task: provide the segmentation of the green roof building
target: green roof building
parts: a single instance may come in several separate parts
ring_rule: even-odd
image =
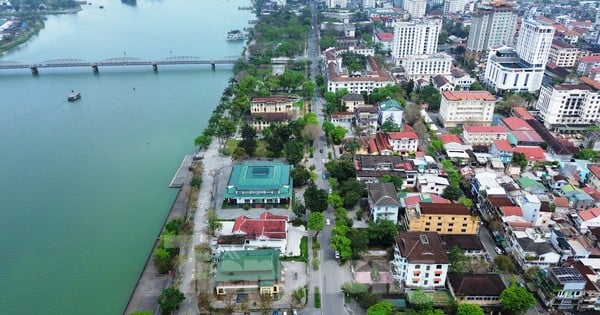
[[[291,176],[291,166],[280,162],[259,162],[245,162],[239,165],[234,165],[228,182],[223,195],[224,200],[231,204],[285,204],[290,202],[292,198],[293,188],[293,180]]]
[[[279,294],[279,290],[281,270],[279,259],[280,253],[278,249],[261,249],[257,250],[231,251],[223,251],[219,257],[215,279],[216,290],[218,295],[223,295],[229,292],[252,291],[259,291],[260,294]]]

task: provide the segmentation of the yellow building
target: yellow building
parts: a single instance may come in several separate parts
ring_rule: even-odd
[[[461,204],[446,204],[424,203],[420,203],[413,209],[407,209],[403,219],[403,224],[407,231],[432,231],[441,234],[477,234],[479,226],[479,217],[471,215],[469,208]]]

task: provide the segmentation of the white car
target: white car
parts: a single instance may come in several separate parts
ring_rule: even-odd
[[[339,251],[335,251],[335,258],[338,259],[340,258],[340,254]]]
[[[497,254],[502,255],[503,254],[502,250],[498,247],[495,247],[495,250]]]
[[[331,224],[330,219],[326,219],[325,222],[326,225],[329,226]]]

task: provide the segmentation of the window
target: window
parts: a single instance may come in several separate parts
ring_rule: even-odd
[[[441,264],[437,264],[439,265],[436,265],[436,269],[442,269],[442,265]]]
[[[420,264],[416,264],[418,265],[415,265],[415,269],[420,269]]]

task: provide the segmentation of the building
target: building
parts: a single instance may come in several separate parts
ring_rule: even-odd
[[[579,55],[579,49],[571,44],[557,40],[553,40],[552,44],[549,52],[548,63],[554,63],[559,67],[566,68],[570,68],[574,67],[578,59]]]
[[[225,251],[221,253],[218,259],[215,277],[215,284],[217,295],[233,294],[240,292],[255,292],[261,294],[265,294],[276,295],[280,293],[280,286],[281,268],[279,260],[280,252],[275,249],[262,249],[258,250],[236,251]]]
[[[357,155],[355,157],[355,166],[357,174],[357,179],[362,182],[369,183],[375,183],[379,182],[379,178],[384,175],[397,176],[401,177],[403,181],[403,188],[411,188],[415,186],[417,176],[419,172],[412,160],[404,160],[403,156],[387,155]]]
[[[538,117],[543,120],[544,126],[549,130],[557,132],[570,132],[581,131],[600,120],[600,96],[597,88],[587,84],[581,83],[577,84],[564,84],[553,86],[544,84],[541,88],[539,96],[536,104],[536,108],[539,112]]]
[[[462,234],[442,234],[440,236],[447,251],[450,251],[451,248],[455,246],[459,248],[464,251],[465,255],[473,257],[477,256],[481,257],[487,254],[487,252],[482,243],[478,235]]]
[[[346,49],[340,49],[330,48],[325,51],[326,62],[327,66],[327,90],[330,92],[336,92],[341,89],[346,89],[351,93],[372,92],[374,88],[381,88],[395,83],[390,74],[385,69],[380,68],[373,56],[366,52],[366,62],[364,71],[349,73],[347,69],[343,66],[343,59],[341,53],[348,52],[362,53],[353,47]]]
[[[576,216],[572,216],[575,223],[579,229],[580,233],[587,233],[590,229],[600,227],[600,208],[592,208],[590,209],[577,212]]]
[[[513,256],[519,265],[524,270],[533,267],[538,267],[544,269],[555,265],[559,263],[561,255],[556,252],[549,241],[550,235],[540,234],[533,229],[528,228],[524,231],[512,231],[512,234],[509,239],[512,246],[510,246]]]
[[[479,226],[479,217],[471,215],[469,208],[461,204],[444,204],[421,203],[412,211],[407,210],[401,223],[403,224],[407,231],[420,231],[425,232],[432,231],[441,234],[477,234]]]
[[[219,255],[222,251],[233,250],[250,250],[262,248],[270,248],[279,250],[281,254],[287,253],[287,226],[288,216],[284,215],[274,215],[268,212],[263,212],[258,219],[253,219],[246,216],[239,216],[235,221],[232,229],[229,234],[221,234],[211,245],[213,253]]]
[[[494,140],[507,140],[507,133],[506,129],[501,126],[464,126],[463,131],[463,137],[465,144],[472,145],[481,145],[490,146]]]
[[[467,44],[467,50],[478,53],[486,52],[489,47],[503,45],[512,45],[514,40],[517,24],[518,16],[516,11],[511,4],[500,1],[495,1],[480,5],[473,16],[470,28]]]
[[[542,271],[542,275],[545,275],[538,288],[538,293],[547,307],[550,307],[557,310],[572,310],[576,307],[583,295],[586,283],[586,280],[576,268],[568,267],[552,267],[545,271]]]
[[[547,62],[555,30],[553,26],[545,24],[539,21],[531,20],[525,20],[521,25],[516,47],[516,51],[520,58],[528,65],[536,69],[540,68],[544,69]]]
[[[396,132],[386,132],[387,140],[393,151],[394,152],[399,154],[404,155],[416,152],[418,150],[419,140],[418,136],[409,125],[404,126],[404,131]]]
[[[411,288],[428,290],[432,290],[438,288],[444,288],[447,276],[449,265],[448,255],[442,245],[439,236],[434,232],[400,232],[396,239],[396,243],[394,247],[394,259],[391,264],[394,279],[404,288]]]
[[[600,151],[600,131],[589,131],[584,137],[584,139],[582,145],[583,148],[592,149],[597,150],[595,151]]]
[[[437,75],[431,78],[431,82],[437,90],[442,91],[451,91],[455,89],[455,86],[452,84],[450,82],[445,76],[441,75]]]
[[[259,161],[257,162],[245,162],[233,166],[227,185],[224,190],[223,197],[227,203],[241,205],[245,204],[256,205],[269,204],[273,205],[288,204],[291,202],[293,191],[293,180],[290,174],[292,166],[278,162]]]
[[[248,121],[249,125],[253,127],[256,131],[261,132],[265,129],[269,127],[273,124],[287,124],[291,117],[286,113],[251,113]]]
[[[407,56],[413,55],[432,54],[437,51],[438,39],[442,24],[441,19],[435,18],[430,19],[415,19],[407,22],[399,21],[395,22],[394,27],[394,39],[391,48],[391,54],[397,65],[402,63]]]
[[[579,62],[577,68],[577,73],[581,76],[587,76],[592,70],[593,69],[600,67],[600,55],[592,55],[588,56],[584,56],[579,59]]]
[[[371,183],[367,185],[369,207],[371,211],[371,217],[376,221],[382,219],[388,220],[397,225],[398,220],[398,211],[401,205],[398,199],[396,190],[394,184],[390,183]]]
[[[348,4],[348,0],[326,0],[326,4],[328,8],[333,9],[342,9],[347,8]]]
[[[393,99],[388,99],[381,102],[378,107],[379,111],[378,114],[378,118],[380,126],[386,121],[390,121],[394,123],[397,127],[401,127],[403,124],[403,108],[401,104],[397,100]]]
[[[514,150],[508,141],[500,139],[502,140],[495,140],[493,141],[490,149],[490,153],[494,158],[498,158],[501,162],[506,163],[510,163],[512,160]]]
[[[287,97],[253,97],[250,102],[250,113],[284,113],[291,114],[293,105],[291,99]]]
[[[471,303],[476,304],[482,307],[497,307],[501,305],[500,300],[500,296],[502,292],[506,287],[499,274],[474,274],[452,273],[448,275],[448,288],[452,294],[456,299],[458,303]]]
[[[349,94],[343,95],[341,100],[343,108],[344,107],[345,107],[347,112],[351,112],[354,113],[355,109],[359,107],[364,107],[365,103],[364,98],[362,94],[355,93],[351,93]],[[369,106],[371,105],[366,105]]]
[[[451,74],[450,81],[455,87],[459,87],[462,89],[469,89],[473,83],[475,83],[477,80],[473,78],[468,74],[461,70],[460,68],[455,67],[451,69]]]
[[[352,132],[355,119],[355,113],[353,112],[335,112],[331,114],[330,120],[335,126],[339,126],[344,127],[347,131],[348,129],[348,134],[351,134]]]
[[[360,135],[374,134],[378,128],[379,110],[377,106],[370,106],[359,107],[355,109],[355,125],[360,131]]]
[[[535,68],[522,61],[515,49],[507,46],[492,47],[489,52],[484,75],[485,84],[493,88],[498,92],[509,90],[533,92],[537,91],[541,86],[545,68],[541,67]]]
[[[434,194],[441,195],[449,184],[448,180],[435,174],[422,174],[417,177],[417,181],[416,185],[419,192],[425,194],[430,194],[428,193]]]
[[[420,79],[429,80],[437,75],[451,76],[452,57],[445,53],[435,53],[432,54],[408,55],[403,62],[403,66],[406,72],[406,79],[416,81]]]
[[[443,91],[440,106],[440,117],[445,128],[451,128],[461,126],[471,126],[475,125],[484,126],[491,126],[496,100],[496,98],[487,91]]]
[[[444,15],[447,15],[451,13],[459,13],[459,14],[472,11],[473,7],[473,1],[471,0],[447,0],[445,1],[444,2]]]
[[[411,18],[415,19],[424,17],[425,15],[426,10],[427,2],[426,0],[404,0],[403,3],[403,9],[410,14]]]
[[[382,45],[382,50],[386,51],[390,51],[393,40],[393,33],[384,32],[380,32],[375,34],[374,39],[374,43],[381,43]]]
[[[587,184],[596,190],[600,190],[600,165],[596,164],[593,164],[588,166],[589,173],[586,182]]]
[[[540,136],[525,120],[520,118],[512,116],[513,117],[508,117],[501,120],[500,125],[504,127],[508,132],[508,136],[507,140],[513,145],[524,146],[538,146],[545,141]]]

